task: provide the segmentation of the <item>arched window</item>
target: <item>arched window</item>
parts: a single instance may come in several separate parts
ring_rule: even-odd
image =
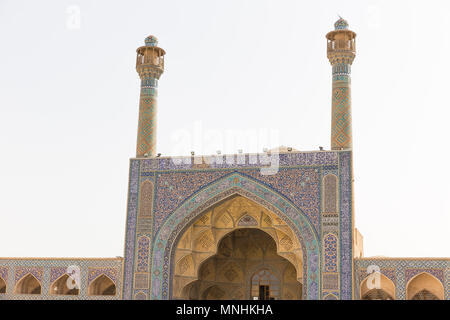
[[[444,300],[444,288],[442,282],[428,272],[423,272],[410,279],[406,287],[407,297],[408,300]]]
[[[21,279],[20,279],[15,288],[14,293],[17,294],[41,294],[41,285],[39,281],[30,273],[28,273],[28,274]]]
[[[56,280],[54,281],[50,287],[50,292],[48,292],[52,295],[78,295],[79,293],[79,289],[75,287],[73,288],[69,288],[67,284],[69,282],[73,280],[69,279],[69,275],[68,274],[64,274]]]
[[[254,300],[255,297],[261,300],[272,300],[279,299],[280,293],[280,281],[270,270],[266,269],[261,269],[255,273],[252,277],[251,282],[251,296]]]
[[[88,289],[88,294],[89,296],[100,295],[115,295],[116,293],[116,287],[114,283],[110,278],[103,274],[102,274],[92,281]]]
[[[337,211],[337,178],[336,176],[332,174],[327,174],[323,179],[323,188],[324,198],[323,209],[323,213],[336,213]]]
[[[145,300],[147,299],[147,295],[145,293],[141,292],[137,293],[135,296],[135,300]]]
[[[394,300],[395,296],[395,286],[392,280],[388,278],[380,272],[376,272],[366,277],[361,283],[360,290],[361,300]]]
[[[144,181],[141,185],[140,195],[139,216],[142,217],[151,217],[152,212],[153,200],[153,186],[152,182],[148,181]]]
[[[2,277],[0,277],[0,294],[2,293],[6,293],[6,283]]]

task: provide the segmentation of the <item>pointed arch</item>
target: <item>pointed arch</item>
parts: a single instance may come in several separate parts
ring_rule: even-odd
[[[107,296],[112,295],[110,296],[116,295],[117,289],[116,291],[116,286],[113,281],[107,275],[103,274],[101,274],[91,282],[88,288],[88,295],[91,296]]]
[[[433,275],[427,272],[421,272],[409,280],[406,286],[406,296],[407,300],[444,300],[444,287],[441,281]]]
[[[79,288],[75,287],[71,288],[70,289],[67,282],[72,281],[73,284],[73,280],[69,279],[69,275],[67,274],[63,274],[51,284],[49,292],[50,295],[78,295],[79,293]]]
[[[6,284],[5,280],[1,277],[0,278],[0,294],[5,293],[6,293]]]
[[[261,205],[275,214],[287,224],[293,231],[300,243],[304,254],[304,299],[319,300],[319,280],[320,260],[318,235],[308,217],[299,209],[281,194],[274,190],[253,179],[238,173],[234,173],[222,178],[202,189],[184,202],[168,217],[156,234],[153,248],[152,273],[152,299],[168,299],[172,297],[171,281],[174,270],[174,256],[176,244],[187,228],[212,206],[236,194],[248,198]],[[163,270],[170,270],[169,272]]]
[[[395,300],[395,286],[394,282],[383,274],[379,272],[374,272],[366,277],[360,284],[360,300]]]
[[[14,293],[17,294],[41,294],[41,284],[37,278],[32,274],[28,273],[18,281],[15,287]]]
[[[149,264],[148,259],[149,261],[150,239],[146,236],[140,236],[137,242],[138,246],[136,271],[139,272],[148,272]]]
[[[327,294],[324,298],[324,300],[338,300],[337,296],[333,294],[329,293],[331,294]]]

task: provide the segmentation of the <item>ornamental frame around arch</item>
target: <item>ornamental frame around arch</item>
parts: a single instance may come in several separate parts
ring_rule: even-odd
[[[151,299],[172,299],[172,281],[174,274],[174,256],[176,244],[187,228],[192,224],[213,205],[236,194],[243,196],[258,203],[278,216],[292,229],[301,244],[304,257],[303,262],[303,299],[320,300],[320,242],[314,228],[306,215],[283,196],[279,193],[254,180],[237,173],[233,173],[218,180],[189,198],[171,214],[158,231],[153,242],[151,268]]]

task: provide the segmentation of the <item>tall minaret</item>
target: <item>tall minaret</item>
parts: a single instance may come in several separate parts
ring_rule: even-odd
[[[355,40],[356,34],[352,31],[348,30],[348,22],[341,18],[335,24],[335,30],[330,32],[326,35],[327,41],[327,56],[332,66],[332,112],[331,135],[331,150],[343,150],[352,148],[352,133],[351,110],[351,66],[355,56]]]
[[[164,71],[164,59],[165,51],[157,46],[158,44],[157,37],[150,36],[145,39],[145,46],[139,47],[137,51],[136,69],[141,79],[138,132],[137,138],[136,157],[153,157],[156,153],[156,119],[157,97],[158,80]]]

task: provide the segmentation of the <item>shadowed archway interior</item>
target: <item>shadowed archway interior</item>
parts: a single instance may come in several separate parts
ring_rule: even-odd
[[[275,241],[266,233],[258,229],[244,228],[246,229],[238,229],[223,237],[219,245],[218,253],[208,259],[200,266],[198,280],[190,283],[182,290],[182,297],[186,299],[199,300],[222,300],[226,299],[237,300],[249,299],[268,300],[283,300],[301,299],[301,285],[297,280],[296,271],[292,263],[277,254]]]
[[[235,195],[206,210],[181,236],[176,248],[175,257],[176,262],[173,283],[173,292],[174,298],[183,299],[236,299],[302,299],[303,254],[300,243],[288,225],[276,215],[260,205],[241,195]]]

